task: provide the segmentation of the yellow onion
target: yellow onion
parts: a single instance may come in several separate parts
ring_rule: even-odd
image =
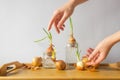
[[[52,46],[52,44],[49,44],[51,45],[47,48],[46,53],[48,56],[52,56],[52,53],[54,50]]]
[[[65,70],[66,68],[66,63],[62,60],[57,60],[56,63],[56,68],[59,70]]]
[[[82,60],[82,62],[86,64],[88,62],[88,58],[87,57],[83,57]]]
[[[70,35],[69,41],[69,45],[70,43],[72,47],[75,47],[76,41],[76,39],[72,36],[74,35]]]
[[[32,60],[32,66],[37,67],[42,66],[42,58],[40,57],[34,57]]]
[[[78,61],[76,64],[76,69],[80,70],[84,70],[84,63],[82,61]]]

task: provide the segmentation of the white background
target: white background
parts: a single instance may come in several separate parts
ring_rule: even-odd
[[[41,56],[48,46],[48,40],[42,41],[44,42],[36,43],[34,42],[35,40],[43,38],[45,35],[42,29],[43,28],[47,28],[48,23],[52,15],[54,10],[61,6],[66,2],[69,0],[0,0],[0,65],[1,65],[8,62],[14,61],[27,62],[31,62],[33,57],[37,56]],[[74,28],[74,34],[79,44],[81,51],[81,56],[85,54],[87,48],[91,47],[95,48],[96,45],[102,40],[106,37],[119,30],[120,30],[120,0],[90,0],[82,4],[77,7],[76,8],[72,16]],[[54,28],[53,27],[51,31],[53,35],[53,43],[56,47],[57,53],[57,59],[65,59],[65,47],[68,39],[69,33],[69,22],[68,20],[65,22],[66,26],[65,30],[59,34],[56,33]],[[111,50],[108,56],[107,57],[103,62],[115,62],[120,61],[120,43],[117,43]]]

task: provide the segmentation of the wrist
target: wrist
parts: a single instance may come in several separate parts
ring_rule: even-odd
[[[69,3],[74,7],[75,7],[80,4],[88,0],[69,0]]]
[[[107,36],[108,40],[112,43],[109,44],[113,45],[117,43],[118,42],[120,42],[120,31],[119,31],[115,33],[108,37]]]

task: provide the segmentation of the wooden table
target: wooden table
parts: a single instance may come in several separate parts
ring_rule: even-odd
[[[120,80],[120,66],[116,66],[116,64],[111,64],[113,65],[103,65],[99,67],[97,72],[92,72],[85,70],[87,71],[80,71],[75,69],[71,70],[62,70],[50,69],[46,69],[42,68],[39,70],[33,71],[35,70],[24,69],[20,69],[14,72],[9,74],[6,76],[0,76],[0,80],[96,80],[94,79],[99,80],[116,80],[116,79]]]

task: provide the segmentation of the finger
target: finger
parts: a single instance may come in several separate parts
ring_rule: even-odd
[[[63,23],[63,26],[58,29],[61,29],[63,32],[64,30],[65,25]]]
[[[88,53],[92,53],[94,49],[90,48],[87,50]]]
[[[52,26],[55,21],[57,17],[58,13],[54,13],[54,14],[51,19],[48,25],[48,32],[52,27]],[[56,29],[57,32],[60,32],[58,31],[60,30]],[[57,27],[57,26],[56,25],[56,27]]]
[[[93,51],[95,49],[89,48],[87,50],[87,54],[85,56],[89,57],[89,56]]]
[[[55,30],[56,30],[59,35],[60,31],[58,27],[57,26],[58,22],[57,19],[54,23]]]
[[[92,48],[88,48],[92,51],[95,49]]]
[[[67,20],[68,17],[65,13],[61,19],[58,24],[58,28],[62,28],[60,27],[64,28],[63,25],[66,20]]]
[[[86,53],[83,57],[89,57],[90,53]]]
[[[53,23],[55,20],[56,16],[53,16],[50,21],[48,25],[48,32],[52,27]]]
[[[93,59],[92,59],[94,63],[100,56],[100,55],[99,51],[96,55],[96,57],[95,55]]]
[[[90,61],[97,55],[98,51],[99,50],[95,50],[89,55],[88,60]]]
[[[93,65],[97,65],[103,61],[104,60],[104,56],[100,56],[94,61]]]
[[[63,31],[65,29],[62,27],[59,28]]]

